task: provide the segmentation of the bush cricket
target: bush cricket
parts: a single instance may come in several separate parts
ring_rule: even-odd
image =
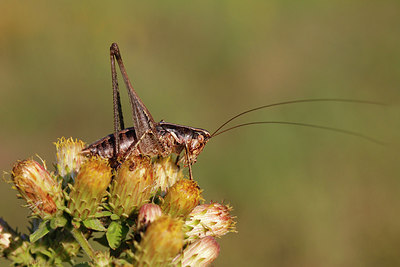
[[[223,130],[221,129],[233,120],[247,113],[270,107],[289,104],[309,102],[346,102],[367,104],[384,105],[376,102],[350,99],[331,99],[327,98],[313,99],[307,99],[288,101],[266,105],[251,109],[238,114],[225,122],[211,134],[207,130],[165,122],[166,121],[155,122],[151,114],[135,91],[129,79],[123,63],[120,51],[117,44],[113,43],[110,48],[110,54],[113,92],[114,133],[102,138],[83,149],[82,153],[88,155],[98,155],[102,157],[110,159],[111,164],[114,168],[121,162],[131,155],[143,155],[152,157],[155,156],[165,157],[173,153],[177,154],[177,164],[179,159],[180,154],[185,151],[184,163],[188,166],[190,179],[192,179],[192,172],[191,165],[195,163],[199,154],[200,154],[206,144],[211,138],[236,128],[256,124],[285,124],[310,127],[334,131],[363,138],[376,143],[382,143],[370,137],[362,134],[346,130],[312,124],[282,121],[260,121],[241,124]],[[118,65],[128,92],[129,100],[131,105],[133,118],[133,127],[125,128],[121,105],[115,60]]]

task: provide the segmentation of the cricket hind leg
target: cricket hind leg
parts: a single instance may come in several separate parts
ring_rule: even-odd
[[[114,141],[115,139],[114,154],[113,161],[118,162],[118,158],[120,153],[120,144],[121,142],[119,132],[124,129],[125,129],[124,124],[123,114],[121,104],[119,88],[115,63],[116,51],[113,43],[110,48],[110,52],[111,70],[112,76],[113,98],[113,102],[114,124]]]
[[[135,91],[130,81],[124,65],[118,45],[116,43],[112,43],[110,50],[110,55],[112,56],[113,70],[115,73],[116,65],[117,63],[128,93],[129,99],[131,105],[132,111],[132,115],[135,133],[138,138],[143,135],[145,140],[142,141],[140,147],[142,149],[141,153],[145,155],[165,155],[165,148],[160,142],[160,137],[157,128],[156,129],[157,124],[154,120],[149,111],[139,97]],[[149,130],[151,130],[152,134],[151,136],[144,133]],[[115,121],[115,125],[117,125],[117,121]]]

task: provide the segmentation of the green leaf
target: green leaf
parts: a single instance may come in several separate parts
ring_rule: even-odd
[[[42,248],[36,252],[38,252],[43,253],[41,254],[45,255],[50,258],[54,258],[55,257],[55,253],[54,250],[51,249],[51,248],[48,250],[47,251],[44,247],[40,247]]]
[[[55,251],[51,248],[45,247],[47,246],[39,245],[35,245],[37,246],[33,246],[30,248],[30,252],[36,255],[38,254],[42,254],[50,258],[54,258],[55,254]]]
[[[117,214],[113,214],[110,216],[111,220],[119,220],[120,218]]]
[[[109,211],[100,211],[102,212],[97,212],[95,215],[96,218],[105,217],[111,216],[113,214]]]
[[[52,219],[51,218],[50,225],[51,229],[55,229],[59,227],[63,227],[67,224],[68,220],[63,216],[60,216],[56,217]]]
[[[97,231],[105,231],[107,230],[99,220],[95,218],[90,218],[92,219],[87,219],[83,221],[83,225],[87,228]]]
[[[74,227],[75,228],[79,229],[81,225],[81,223],[78,219],[74,218],[73,218],[71,222],[71,223]]]
[[[84,262],[82,263],[80,263],[73,266],[75,267],[90,267],[90,264],[88,262]]]
[[[41,222],[38,228],[35,232],[31,234],[29,238],[31,240],[29,241],[33,243],[35,242],[46,235],[48,233],[49,233],[51,229],[49,225],[47,220]]]
[[[116,221],[112,221],[107,230],[106,236],[110,247],[114,249],[118,248],[121,242],[125,237],[128,232],[129,228],[125,225],[122,225],[121,222]]]

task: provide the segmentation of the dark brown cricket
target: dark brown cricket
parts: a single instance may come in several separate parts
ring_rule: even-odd
[[[133,155],[159,156],[164,157],[174,153],[180,155],[183,150],[185,150],[185,159],[189,169],[190,176],[192,179],[191,165],[196,162],[197,157],[200,153],[211,136],[207,130],[169,123],[163,121],[156,123],[149,111],[144,104],[135,91],[129,79],[123,63],[121,55],[117,44],[113,43],[110,48],[111,69],[112,75],[114,111],[114,134],[111,134],[95,142],[81,151],[85,154],[98,155],[109,159],[116,162],[125,160],[128,156]],[[117,61],[127,89],[132,110],[134,127],[124,129],[123,115],[122,113],[117,74],[115,64],[115,60]]]
[[[233,120],[245,114],[264,108],[289,104],[309,102],[345,102],[380,105],[385,105],[377,102],[348,99],[326,99],[328,98],[295,100],[276,103],[253,108],[238,114],[225,122],[211,135],[207,130],[165,122],[164,121],[156,122],[133,88],[124,66],[118,45],[114,42],[110,48],[110,53],[113,93],[114,123],[114,133],[98,140],[82,150],[82,153],[88,155],[98,155],[102,157],[110,159],[112,166],[116,166],[130,155],[135,155],[156,156],[165,157],[173,153],[178,155],[177,162],[182,151],[186,151],[183,159],[189,168],[189,174],[192,179],[191,165],[195,163],[198,156],[202,151],[207,142],[213,137],[233,129],[244,126],[258,124],[281,124],[303,126],[334,131],[363,138],[376,143],[382,143],[370,137],[357,133],[351,131],[305,123],[281,121],[270,121],[250,122],[234,126],[224,130],[221,129]],[[121,105],[117,75],[115,64],[115,59],[117,62],[127,89],[132,110],[133,120],[133,127],[125,128]]]

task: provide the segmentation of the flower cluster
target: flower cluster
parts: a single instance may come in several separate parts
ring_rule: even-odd
[[[56,144],[56,172],[50,172],[43,164],[31,159],[16,162],[11,173],[12,181],[20,196],[25,199],[32,212],[31,226],[29,236],[14,231],[2,219],[0,223],[0,255],[10,260],[17,266],[61,266],[65,263],[76,264],[78,256],[83,252],[90,258],[85,266],[208,266],[218,257],[220,247],[215,239],[235,230],[235,222],[229,206],[218,203],[203,204],[202,191],[195,181],[185,178],[182,170],[171,156],[164,158],[150,158],[146,156],[134,156],[120,162],[115,169],[110,166],[109,160],[98,156],[86,157],[79,152],[85,147],[83,141],[61,138]],[[104,245],[106,249],[97,251],[92,248],[94,241]]]

